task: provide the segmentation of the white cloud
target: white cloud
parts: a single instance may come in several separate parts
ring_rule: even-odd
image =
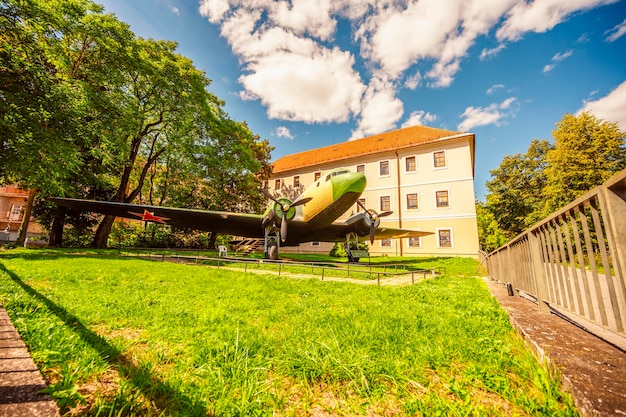
[[[562,53],[558,53],[553,56],[552,60],[556,62],[560,62],[569,57],[573,54],[573,50],[569,50],[567,51]]]
[[[393,128],[402,118],[403,104],[397,96],[401,88],[415,90],[421,87],[444,88],[451,85],[465,58],[477,39],[495,30],[499,46],[481,51],[480,59],[490,58],[506,47],[506,42],[520,39],[527,31],[542,32],[550,29],[576,12],[611,3],[615,0],[481,0],[200,0],[198,11],[219,28],[242,65],[240,98],[247,100],[259,100],[272,118],[310,123],[345,122],[352,119],[358,123],[353,135],[373,134]],[[366,70],[360,74],[353,53],[332,45],[340,21],[346,21],[353,30],[351,39]],[[622,30],[616,27],[612,37]]]
[[[407,127],[419,125],[424,125],[433,122],[437,119],[437,116],[423,110],[419,110],[417,111],[411,112],[408,119],[402,124],[402,128]]]
[[[566,20],[568,16],[577,11],[585,10],[604,5],[614,3],[619,0],[536,0],[531,2],[522,1],[518,2],[507,14],[506,19],[502,26],[496,31],[496,36],[500,41],[507,40],[518,40],[527,32],[533,32],[542,33],[548,31],[558,24]]]
[[[605,32],[605,34],[609,34],[605,40],[608,42],[613,42],[625,34],[626,34],[626,19],[611,29]]]
[[[626,107],[626,80],[607,95],[595,101],[586,101],[581,109],[576,113],[579,114],[585,111],[588,111],[592,113],[597,117],[612,122],[617,123],[620,129],[624,132],[626,132],[626,112],[623,111]]]
[[[411,90],[415,90],[420,84],[422,77],[421,73],[419,71],[417,72],[411,76],[407,77],[407,78],[404,85]]]
[[[494,93],[499,90],[503,89],[505,85],[501,84],[495,84],[489,88],[486,92],[487,95],[490,95]]]
[[[498,126],[505,122],[506,118],[514,117],[517,112],[517,108],[512,106],[518,101],[515,97],[509,97],[501,103],[493,103],[486,107],[475,107],[471,106],[466,108],[463,114],[461,115],[464,119],[458,126],[458,131],[466,132],[476,127],[494,124]]]
[[[178,16],[180,16],[180,11],[177,7],[173,6],[172,6],[170,10],[171,10],[172,13]]]
[[[322,122],[346,122],[352,114],[359,113],[362,94],[365,89],[358,74],[352,70],[353,58],[347,53],[337,50],[318,50],[313,56],[303,56],[295,53],[283,52],[259,57],[246,68],[250,71],[241,76],[239,80],[249,94],[260,99],[267,108],[267,113],[270,118],[311,123]]]
[[[433,87],[435,88],[442,87],[446,87],[450,86],[453,81],[453,77],[460,68],[460,60],[456,60],[452,62],[444,65],[441,62],[437,63],[427,75],[430,78],[434,80],[434,81],[428,83],[429,87]]]
[[[358,126],[352,133],[350,140],[357,139],[367,136],[383,132],[395,128],[403,113],[403,104],[395,95],[395,91],[393,86],[390,82],[378,79],[374,79],[369,85],[364,97],[362,104],[361,117]]]
[[[558,53],[553,56],[551,60],[552,64],[548,64],[544,66],[543,71],[545,73],[551,71],[556,65],[556,63],[560,62],[571,56],[573,54],[573,50],[569,50],[567,51],[562,53]]]
[[[293,136],[288,128],[283,126],[281,126],[276,128],[275,134],[276,136],[293,140],[295,136]]]
[[[497,46],[497,47],[489,49],[483,49],[479,57],[480,60],[484,60],[496,55],[502,50],[505,49],[506,45],[505,44],[501,44]]]

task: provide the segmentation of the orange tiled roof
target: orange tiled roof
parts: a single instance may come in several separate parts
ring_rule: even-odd
[[[363,156],[380,152],[392,151],[421,144],[425,144],[452,137],[457,137],[465,134],[464,133],[423,126],[414,126],[384,133],[356,140],[341,143],[285,156],[273,162],[273,172],[277,173],[299,168],[337,161],[359,156]]]

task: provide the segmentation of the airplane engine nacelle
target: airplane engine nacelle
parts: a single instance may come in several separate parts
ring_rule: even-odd
[[[291,206],[292,205],[292,201],[284,197],[280,197],[275,201],[264,222],[265,224],[272,222],[276,225],[280,225],[284,216],[287,221],[291,221],[295,216],[296,212],[296,208]],[[285,208],[286,206],[288,209],[285,213]]]
[[[373,217],[363,212],[362,212],[353,216],[346,222],[355,226],[356,232],[359,236],[366,236],[370,233],[372,222],[374,222],[374,227],[378,227],[380,221],[377,217]]]

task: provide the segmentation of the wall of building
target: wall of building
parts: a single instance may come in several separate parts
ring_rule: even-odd
[[[23,209],[26,204],[28,196],[28,192],[20,189],[15,186],[0,186],[0,245],[17,240],[19,228],[21,227],[23,216]],[[39,236],[42,232],[41,228],[35,223],[33,217],[31,219],[26,237],[34,237]]]
[[[367,207],[382,213],[381,198],[388,198],[392,215],[381,219],[381,225],[434,232],[420,240],[394,239],[389,242],[377,240],[370,247],[371,254],[404,255],[472,256],[478,255],[478,238],[473,180],[473,135],[450,139],[403,149],[396,152],[383,152],[282,172],[275,173],[269,184],[270,188],[275,189],[275,179],[283,181],[288,186],[294,186],[294,176],[298,176],[299,183],[306,187],[314,183],[316,171],[322,175],[330,170],[343,167],[355,171],[362,167],[367,178],[367,186],[362,196]],[[411,195],[413,203],[417,196],[417,208],[408,208],[407,195]],[[445,158],[445,166],[435,167],[435,156]],[[359,211],[356,205],[338,220],[342,220]],[[311,244],[307,243],[300,246],[299,251],[312,251]],[[441,201],[447,198],[448,206],[442,206],[443,201],[437,204],[438,192]],[[381,173],[381,162],[387,166],[388,172]],[[407,157],[410,163],[407,170]]]

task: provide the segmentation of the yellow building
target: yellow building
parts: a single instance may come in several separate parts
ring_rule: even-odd
[[[474,174],[475,136],[471,133],[463,133],[422,126],[414,126],[365,138],[324,147],[282,157],[273,164],[273,174],[267,186],[279,194],[282,187],[307,187],[326,172],[336,168],[346,168],[364,173],[367,178],[367,186],[360,199],[365,206],[378,212],[393,211],[392,215],[381,218],[381,226],[399,227],[433,232],[433,234],[419,239],[404,239],[376,240],[369,248],[371,255],[418,256],[426,255],[447,256],[477,256],[479,249],[473,180]],[[302,244],[297,248],[283,248],[304,252],[328,252],[333,243],[313,242]],[[338,220],[342,220],[361,209],[356,205]]]

